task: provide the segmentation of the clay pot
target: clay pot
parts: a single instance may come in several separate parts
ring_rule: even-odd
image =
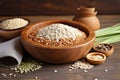
[[[81,7],[76,9],[78,10],[77,11],[75,17],[74,16],[73,21],[77,21],[83,23],[90,26],[88,27],[90,28],[94,31],[99,29],[100,27],[100,22],[98,18],[96,17],[97,11],[95,11],[95,8],[91,8]]]

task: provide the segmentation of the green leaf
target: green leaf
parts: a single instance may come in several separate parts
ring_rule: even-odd
[[[104,35],[115,34],[120,32],[120,23],[119,23],[115,25],[114,25],[111,27],[109,27],[95,31],[96,35],[96,37]]]
[[[119,42],[120,40],[120,23],[117,24],[112,26],[113,27],[109,27],[102,29],[98,30],[94,33],[96,33],[96,37],[95,44],[104,43],[112,43]]]

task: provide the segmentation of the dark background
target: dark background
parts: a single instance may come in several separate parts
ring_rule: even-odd
[[[100,13],[97,13],[101,15],[106,14],[108,15],[109,14],[115,15],[118,14],[119,16],[120,12],[120,0],[0,0],[0,16],[6,16],[6,15],[10,16],[13,15],[11,16],[18,15],[70,15],[74,14],[77,7],[82,6],[95,7],[98,12]]]

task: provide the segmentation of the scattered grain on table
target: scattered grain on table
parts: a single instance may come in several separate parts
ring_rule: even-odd
[[[9,73],[10,76],[14,75],[12,74],[14,73]]]
[[[8,76],[4,73],[2,73],[1,76],[6,77]]]
[[[72,69],[69,69],[69,71],[72,71]]]
[[[89,71],[85,70],[83,71],[86,73]]]
[[[106,69],[103,71],[108,72],[108,70]]]
[[[38,62],[39,61],[32,59],[34,58],[29,57],[27,58],[23,61],[22,61],[20,65],[9,69],[16,71],[15,72],[20,73],[23,74],[21,73],[26,73],[38,70],[41,68],[42,68],[42,63]]]
[[[69,69],[84,69],[84,70],[93,68],[95,66],[93,65],[82,59],[83,60],[79,60],[75,62],[70,66],[69,65]]]
[[[55,73],[59,71],[55,70],[54,70]]]
[[[16,74],[14,74],[13,77],[16,77]]]
[[[35,80],[39,78],[37,77],[36,75],[34,78]]]
[[[93,79],[96,80],[98,80],[98,78]]]

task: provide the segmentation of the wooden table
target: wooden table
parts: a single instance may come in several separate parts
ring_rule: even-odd
[[[36,75],[38,78],[38,80],[98,80],[96,79],[101,80],[120,80],[120,44],[119,42],[117,43],[112,44],[115,46],[115,50],[113,55],[107,58],[106,62],[103,63],[103,64],[95,66],[94,68],[87,70],[89,71],[85,73],[83,70],[79,69],[74,70],[70,71],[68,70],[69,68],[68,66],[72,64],[56,65],[45,64],[42,69],[41,69],[37,71],[25,74],[18,74],[17,72],[17,76],[15,78],[10,76],[9,77],[9,73],[14,72],[10,70],[9,69],[0,67],[0,74],[4,73],[8,75],[5,79],[4,77],[0,75],[0,80],[33,80]],[[101,15],[103,16],[98,16],[100,20],[101,24],[101,28],[108,27],[120,22],[120,15]],[[54,19],[63,19],[70,20],[74,17],[72,16],[23,16],[26,18],[30,19],[32,23],[39,22],[37,21],[42,21]],[[0,19],[3,19],[8,17],[0,17]],[[55,73],[54,70],[55,70],[59,71]],[[105,70],[108,70],[108,72],[105,72]],[[2,40],[1,41],[2,43]]]

